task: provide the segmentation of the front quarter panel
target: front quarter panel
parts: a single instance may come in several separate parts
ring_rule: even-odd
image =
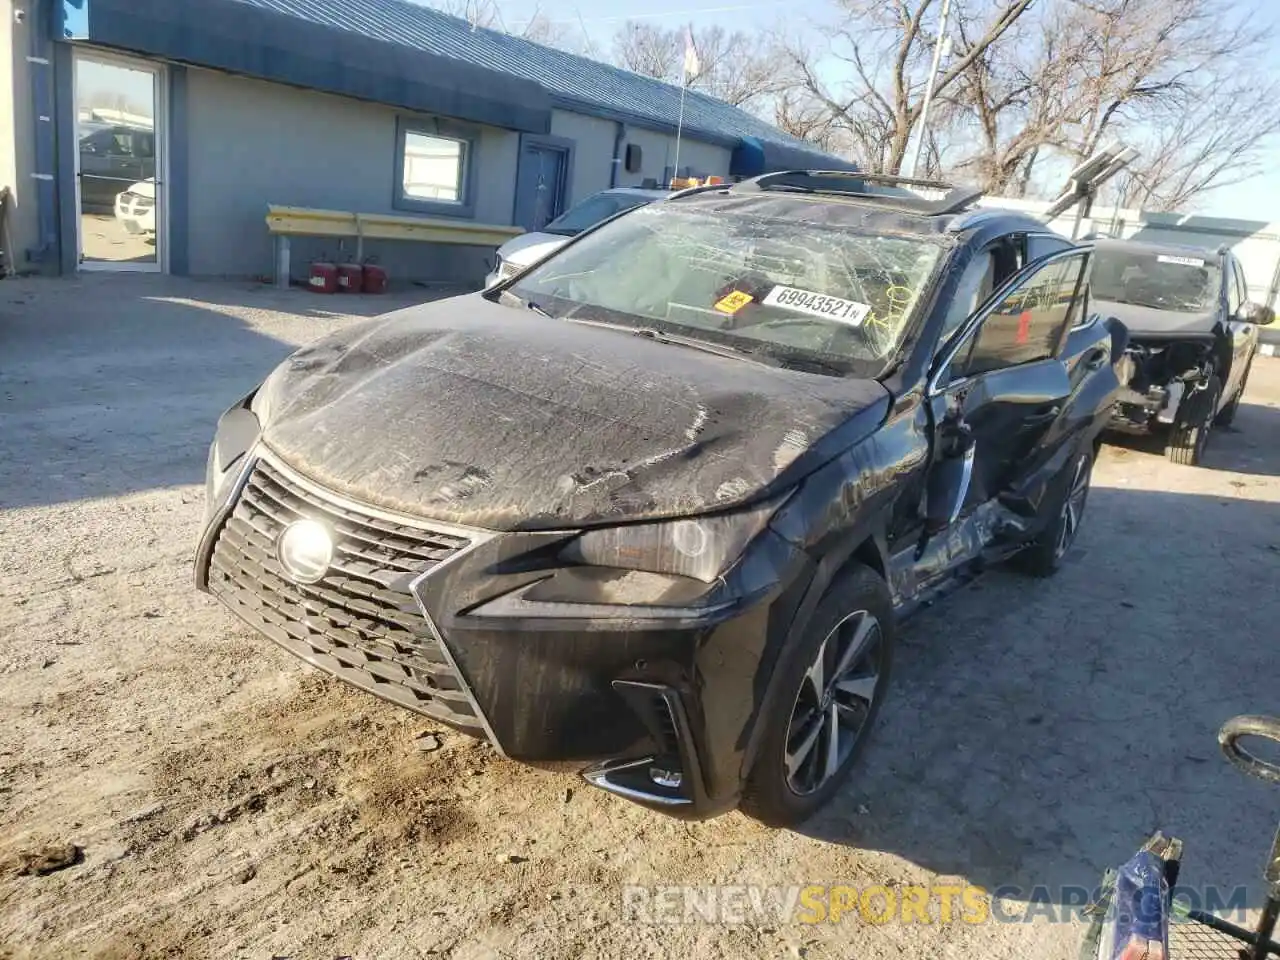
[[[769,642],[760,659],[758,677],[769,680],[758,684],[752,715],[732,759],[738,763],[732,774],[740,780],[750,771],[764,727],[759,718],[770,715],[779,700],[792,694],[778,685],[779,664],[806,629],[823,595],[851,561],[858,560],[887,575],[889,555],[896,536],[910,528],[923,488],[930,447],[927,413],[918,390],[899,398],[880,429],[810,476],[770,524],[775,533],[796,545],[811,562],[805,576],[796,579],[777,598],[770,609]]]

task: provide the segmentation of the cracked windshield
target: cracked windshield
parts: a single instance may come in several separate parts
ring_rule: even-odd
[[[677,202],[641,208],[591,234],[524,278],[511,292],[557,318],[618,322],[699,339],[786,362],[812,360],[844,371],[882,367],[897,346],[943,247],[925,240],[868,235],[796,220],[682,210]]]
[[[1208,310],[1214,302],[1220,285],[1220,272],[1218,266],[1199,256],[1149,253],[1122,253],[1106,251],[1099,254],[1094,265],[1090,282],[1093,297],[1099,300],[1137,305],[1158,309],[1183,312]]]

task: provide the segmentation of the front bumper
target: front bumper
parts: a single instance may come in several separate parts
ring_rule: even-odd
[[[156,229],[155,208],[155,199],[126,191],[117,195],[114,207],[115,216],[124,226],[129,233],[136,235],[145,235],[154,234]]]
[[[624,607],[612,602],[606,582],[590,617],[547,616],[535,602],[516,616],[485,616],[476,609],[495,595],[536,595],[547,573],[530,570],[526,559],[573,533],[496,534],[383,513],[321,489],[258,444],[236,468],[239,472],[225,503],[212,510],[196,561],[196,584],[213,594],[249,625],[304,660],[360,688],[492,743],[503,755],[533,764],[573,762],[593,785],[667,813],[693,818],[710,816],[737,806],[745,745],[759,708],[759,671],[770,635],[769,606],[759,589],[711,604],[661,608]],[[339,548],[329,574],[313,585],[298,584],[289,577],[276,554],[276,541],[288,524],[302,518],[319,519],[335,530]],[[796,559],[782,538],[772,536],[770,570]]]
[[[1175,380],[1166,385],[1152,386],[1145,391],[1138,391],[1127,387],[1121,388],[1108,427],[1113,430],[1136,434],[1150,433],[1154,428],[1171,425],[1176,419],[1186,393],[1186,386],[1181,380]]]

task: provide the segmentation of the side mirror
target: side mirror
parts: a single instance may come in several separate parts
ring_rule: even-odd
[[[1130,341],[1130,334],[1126,325],[1118,317],[1110,316],[1103,321],[1104,328],[1109,332],[1112,341],[1111,350],[1111,361],[1113,365],[1119,364],[1124,357]]]
[[[1270,325],[1275,322],[1275,311],[1271,308],[1251,301],[1247,301],[1241,305],[1238,316],[1242,322],[1263,326]]]

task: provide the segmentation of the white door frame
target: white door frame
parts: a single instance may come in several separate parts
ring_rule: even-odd
[[[93,48],[78,46],[73,50],[73,122],[78,140],[78,89],[80,64],[87,60],[148,72],[153,75],[153,93],[156,194],[157,213],[156,258],[154,262],[128,262],[84,259],[79,148],[75,149],[75,197],[77,268],[83,271],[168,273],[169,197],[168,90],[166,65],[161,62],[133,58]]]

